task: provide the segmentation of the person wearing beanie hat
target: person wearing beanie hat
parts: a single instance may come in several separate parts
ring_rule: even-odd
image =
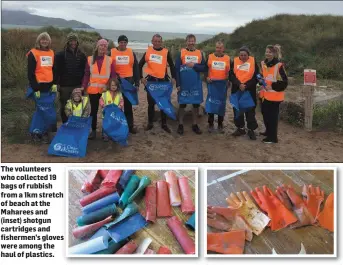
[[[257,63],[254,57],[250,55],[250,51],[248,47],[244,46],[239,49],[239,56],[234,58],[235,59],[231,62],[230,77],[230,81],[232,82],[232,86],[231,93],[233,94],[240,90],[243,91],[249,91],[255,103],[255,107],[250,109],[241,115],[237,115],[236,110],[237,109],[233,108],[234,114],[234,123],[237,129],[231,134],[235,137],[247,134],[251,140],[256,140],[256,135],[254,131],[258,128],[255,111],[256,106],[257,102],[256,93],[256,87],[258,82],[257,77],[259,73],[259,68]],[[247,130],[246,132],[245,125],[245,119],[247,126]]]
[[[71,116],[84,117],[89,117],[91,109],[91,108],[88,97],[86,96],[82,96],[82,92],[81,88],[76,88],[72,91],[70,99],[67,102],[66,106],[65,107],[65,113],[68,118]]]
[[[80,50],[79,45],[79,40],[78,36],[75,32],[71,32],[66,36],[65,42],[64,49],[56,54],[55,59],[56,63],[57,81],[59,94],[60,106],[61,106],[60,110],[61,118],[63,123],[67,122],[68,118],[65,113],[64,107],[66,106],[68,99],[70,99],[72,91],[76,88],[80,88],[84,74],[86,63],[86,55]]]
[[[111,78],[116,78],[115,63],[110,56],[107,55],[108,45],[108,41],[104,39],[98,40],[92,56],[88,57],[81,89],[86,92],[89,96],[90,103],[91,107],[91,111],[90,116],[92,116],[92,130],[89,136],[91,140],[96,138],[97,119],[97,115],[99,107],[99,101],[102,94],[106,87],[107,82]]]
[[[124,35],[120,35],[118,38],[118,47],[112,48],[110,53],[112,59],[115,64],[115,70],[117,74],[119,79],[124,78],[132,84],[134,84],[138,92],[139,88],[139,72],[137,59],[136,55],[132,50],[132,49],[127,47],[128,42],[128,38]],[[124,111],[128,124],[129,128],[129,132],[136,135],[137,131],[134,126],[133,111],[131,102],[123,94],[124,102]]]

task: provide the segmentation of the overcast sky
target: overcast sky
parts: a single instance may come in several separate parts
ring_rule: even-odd
[[[259,1],[250,2],[246,1],[237,2],[225,1],[152,1],[113,1],[109,2],[95,1],[84,1],[80,2],[74,1],[65,1],[61,2],[51,1],[2,1],[2,9],[22,10],[27,11],[32,14],[50,17],[62,18],[69,20],[74,19],[86,23],[95,28],[102,29],[135,30],[161,32],[183,32],[206,33],[213,34],[221,32],[229,33],[237,27],[244,25],[254,19],[259,19],[282,13],[297,14],[326,14],[343,15],[343,2],[315,1],[311,2],[299,1],[295,2]]]

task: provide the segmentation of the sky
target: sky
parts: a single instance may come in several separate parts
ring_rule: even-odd
[[[230,33],[236,28],[244,25],[255,19],[263,19],[274,15],[283,13],[294,14],[324,14],[343,15],[343,1],[293,1],[295,2],[287,1],[282,2],[276,1],[159,1],[43,1],[2,1],[2,9],[21,10],[37,15],[81,21],[97,29],[137,30],[142,31],[169,32],[187,32],[211,34],[216,34],[221,32]]]

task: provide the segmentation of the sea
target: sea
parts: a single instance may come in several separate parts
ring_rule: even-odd
[[[154,34],[159,33],[163,38],[163,40],[168,40],[178,38],[184,38],[190,33],[182,33],[160,32],[141,31],[119,30],[96,29],[74,28],[75,30],[96,31],[103,37],[114,41],[117,46],[117,40],[120,35],[126,35],[129,40],[128,47],[129,47],[135,50],[145,50],[151,43],[151,39]],[[27,28],[36,29],[41,27],[39,26],[15,25],[7,24],[2,24],[1,27],[5,29],[18,28]],[[198,43],[206,40],[214,36],[213,35],[207,34],[195,34],[197,38]]]

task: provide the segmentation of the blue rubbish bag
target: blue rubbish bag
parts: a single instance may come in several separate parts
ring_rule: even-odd
[[[205,106],[205,111],[208,113],[216,114],[222,116],[226,115],[225,114],[226,109],[227,91],[227,81],[225,80],[213,80],[212,82],[207,84],[208,89],[208,93]]]
[[[243,113],[254,107],[255,107],[255,103],[249,92],[250,91],[244,91],[238,90],[237,92],[230,95],[230,102],[234,109],[236,109],[236,113],[235,117],[236,119]]]
[[[146,88],[148,92],[152,96],[160,110],[162,110],[166,115],[175,120],[176,120],[176,116],[174,108],[171,102],[171,96],[173,87],[171,83],[169,82],[147,82],[147,84]]]
[[[28,87],[26,94],[26,98],[31,99],[35,102],[36,108],[32,118],[29,130],[30,134],[44,134],[50,130],[55,132],[57,125],[57,116],[55,107],[55,103],[56,93],[50,92],[40,92],[40,98],[37,98],[32,88]]]
[[[89,133],[91,126],[92,117],[85,118],[81,117],[74,116],[70,116],[67,122],[60,127],[57,132],[56,135],[50,145],[48,150],[48,154],[52,155],[68,157],[85,157],[87,148],[88,140]]]
[[[127,144],[127,140],[129,132],[128,124],[124,113],[120,110],[118,106],[114,104],[110,104],[105,107],[103,113],[104,111],[104,116],[102,125],[103,131],[104,133],[114,141],[117,142],[122,145],[126,146]]]
[[[137,91],[136,87],[131,84],[130,82],[123,78],[121,78],[121,91],[124,95],[130,102],[133,105],[138,105],[139,103]]]
[[[186,65],[182,65],[180,69],[180,92],[178,92],[178,103],[181,104],[201,104],[203,101],[203,97],[202,82],[200,77],[200,73],[196,72],[193,68],[187,67]]]

